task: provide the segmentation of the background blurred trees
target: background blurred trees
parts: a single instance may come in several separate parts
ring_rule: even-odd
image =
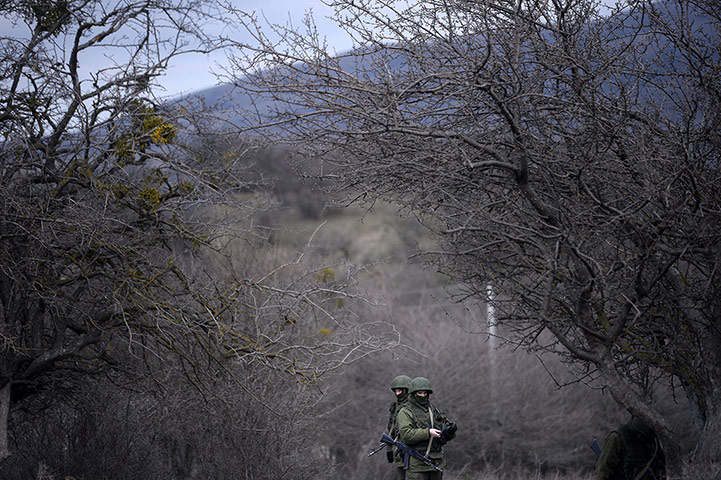
[[[3,477],[9,479],[35,479],[43,472],[47,478],[61,479],[70,474],[76,478],[123,479],[136,477],[152,479],[243,478],[271,479],[278,478],[303,478],[309,474],[324,476],[330,469],[328,461],[319,461],[315,444],[307,441],[304,432],[317,422],[311,413],[317,395],[286,375],[244,368],[235,371],[234,375],[217,378],[210,393],[187,387],[187,382],[177,374],[164,377],[164,389],[151,388],[137,377],[119,386],[99,378],[88,379],[59,399],[33,399],[16,412],[12,426],[15,449],[3,466]],[[40,400],[48,403],[41,409],[36,408]],[[272,399],[263,393],[273,391]]]
[[[448,298],[445,285],[430,271],[408,266],[394,269],[386,279],[375,278],[374,282],[388,307],[366,313],[392,318],[401,334],[402,344],[396,349],[369,357],[344,369],[343,375],[333,375],[327,382],[325,404],[336,409],[329,414],[330,431],[325,436],[335,436],[344,479],[390,478],[390,469],[383,456],[365,457],[377,445],[388,415],[388,406],[393,399],[389,385],[394,376],[401,373],[429,378],[434,388],[431,400],[459,425],[458,436],[444,448],[449,464],[443,476],[456,479],[590,478],[596,458],[589,446],[593,437],[602,442],[608,432],[627,420],[629,415],[602,389],[589,388],[569,373],[558,357],[530,354],[501,347],[500,338],[495,343],[486,335],[486,305],[469,300],[459,305]],[[672,391],[658,391],[657,405],[678,432],[686,454],[693,448],[691,416],[682,398],[675,398]]]
[[[268,230],[254,225],[256,211],[272,208],[263,179],[248,176],[243,163],[251,146],[234,143],[214,156],[197,135],[220,134],[185,104],[157,99],[153,89],[171,58],[190,52],[217,49],[222,44],[205,34],[204,23],[215,19],[212,2],[147,1],[133,2],[2,2],[4,15],[17,23],[18,36],[0,38],[0,346],[0,460],[4,477],[28,478],[40,457],[49,471],[59,475],[81,472],[90,478],[194,478],[203,471],[229,478],[228,468],[244,468],[251,478],[263,478],[253,470],[263,467],[269,479],[305,463],[300,435],[285,430],[291,425],[301,428],[318,394],[317,382],[325,372],[396,342],[392,326],[347,324],[356,293],[351,290],[353,269],[309,264],[313,229],[297,249],[259,253],[256,245],[267,243]],[[231,424],[222,448],[209,448],[223,438],[213,430]],[[288,402],[272,400],[277,392],[289,392]],[[275,448],[261,455],[260,445],[275,441]],[[242,455],[225,464],[231,450]]]
[[[721,242],[719,190],[719,74],[718,39],[721,16],[716,3],[703,1],[623,2],[601,14],[593,1],[472,1],[444,0],[414,3],[389,0],[333,1],[337,20],[358,43],[353,52],[336,56],[315,32],[310,21],[304,33],[276,26],[272,40],[254,16],[238,15],[256,42],[236,51],[236,86],[272,108],[249,110],[237,116],[242,127],[284,139],[307,158],[321,158],[334,168],[337,188],[352,198],[389,199],[407,208],[446,241],[426,257],[465,289],[458,297],[484,299],[490,283],[498,319],[508,342],[532,351],[559,354],[582,381],[605,386],[619,403],[648,422],[660,434],[672,476],[682,474],[680,434],[660,407],[658,390],[682,388],[694,415],[696,449],[687,464],[691,476],[714,476],[721,461],[718,438],[721,421],[721,333],[719,329],[719,246]]]

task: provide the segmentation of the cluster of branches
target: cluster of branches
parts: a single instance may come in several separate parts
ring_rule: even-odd
[[[238,248],[261,235],[253,226],[252,214],[262,201],[254,192],[255,179],[248,180],[239,166],[247,145],[214,156],[192,149],[204,123],[182,104],[172,108],[152,94],[169,61],[182,54],[219,48],[222,44],[204,34],[203,23],[216,18],[212,2],[149,0],[126,2],[66,1],[2,2],[4,14],[14,22],[18,35],[0,38],[0,286],[0,461],[10,455],[6,430],[16,408],[40,393],[62,392],[64,382],[113,369],[142,368],[153,374],[170,361],[201,389],[204,379],[231,372],[233,363],[261,365],[313,385],[324,372],[378,348],[393,344],[392,332],[381,326],[364,327],[348,321],[350,302],[341,302],[349,283],[327,265],[312,268],[301,251],[268,261],[254,256],[252,248]]]
[[[721,79],[718,46],[721,13],[714,1],[625,2],[601,14],[593,1],[434,0],[415,4],[390,0],[334,1],[335,19],[357,43],[349,54],[330,52],[310,24],[307,34],[275,26],[272,39],[255,17],[238,15],[256,42],[242,45],[236,56],[236,85],[247,94],[262,98],[270,108],[243,112],[242,127],[281,137],[309,157],[321,158],[333,165],[342,190],[364,199],[389,198],[408,208],[447,241],[444,249],[427,254],[443,271],[466,286],[466,295],[484,299],[491,283],[499,319],[513,344],[563,355],[579,374],[608,388],[619,403],[654,426],[662,438],[673,476],[683,469],[677,433],[654,404],[654,387],[659,381],[682,386],[694,410],[698,445],[692,465],[719,465],[721,454],[716,441],[721,413],[721,337],[718,270],[721,241],[719,98]]]

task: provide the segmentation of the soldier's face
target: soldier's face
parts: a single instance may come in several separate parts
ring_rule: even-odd
[[[393,390],[396,396],[400,396],[404,394],[405,393],[405,389],[402,389],[398,388]]]
[[[428,392],[426,391],[417,391],[416,394],[417,396],[422,397],[426,397],[428,396]]]

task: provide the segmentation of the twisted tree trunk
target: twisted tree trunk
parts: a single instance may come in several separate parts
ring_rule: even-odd
[[[10,401],[11,382],[7,382],[0,390],[0,463],[8,457],[10,456],[8,441],[8,424]]]

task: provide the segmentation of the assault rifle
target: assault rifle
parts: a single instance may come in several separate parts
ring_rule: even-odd
[[[383,433],[381,437],[381,445],[369,453],[369,457],[376,453],[387,446],[395,446],[403,455],[403,468],[407,470],[409,467],[409,461],[411,456],[412,456],[432,467],[437,471],[442,472],[442,469],[437,466],[432,460],[415,449],[402,442],[394,440],[387,434]]]
[[[590,446],[593,451],[596,455],[598,457],[600,457],[601,453],[601,448],[597,439],[594,438]]]

